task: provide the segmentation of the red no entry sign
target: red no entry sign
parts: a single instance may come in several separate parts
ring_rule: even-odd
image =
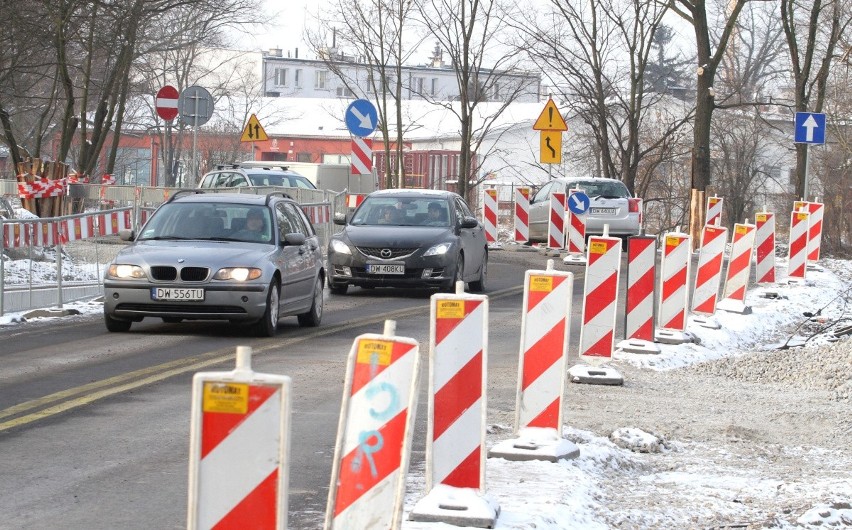
[[[174,119],[178,114],[178,105],[179,93],[177,89],[170,85],[166,85],[157,92],[155,100],[155,108],[158,115],[163,119],[169,121]]]

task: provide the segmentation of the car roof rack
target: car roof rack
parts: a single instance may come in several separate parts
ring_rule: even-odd
[[[243,165],[243,163],[238,162],[234,162],[229,164],[216,164],[216,170],[233,169],[258,169],[262,170],[279,169],[285,171],[290,171],[290,167],[283,163],[272,162],[268,163]]]
[[[180,196],[187,193],[196,194],[203,194],[207,191],[203,189],[179,189],[173,193],[171,197],[166,201],[168,203],[173,201]]]

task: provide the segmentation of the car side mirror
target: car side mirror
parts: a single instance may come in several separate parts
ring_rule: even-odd
[[[470,229],[475,228],[480,224],[475,217],[465,216],[460,223],[460,228],[465,229]]]
[[[134,230],[130,229],[120,229],[118,233],[119,237],[122,241],[129,241],[131,242],[135,240],[136,235]]]
[[[286,233],[283,239],[283,245],[288,246],[299,246],[304,244],[306,240],[305,235],[300,233]]]
[[[346,215],[342,213],[335,213],[333,217],[333,223],[336,225],[345,225],[346,223]]]

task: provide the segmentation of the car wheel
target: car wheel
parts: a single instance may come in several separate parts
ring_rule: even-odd
[[[443,291],[450,293],[456,293],[456,283],[460,281],[464,282],[463,277],[464,265],[465,263],[463,254],[459,254],[457,261],[457,265],[453,280],[448,284],[444,286]]]
[[[128,320],[123,320],[112,318],[109,314],[104,313],[104,318],[106,327],[109,332],[125,332],[129,331],[131,327],[132,321]]]
[[[487,272],[488,254],[489,253],[485,252],[478,279],[475,281],[470,283],[470,290],[477,293],[485,291],[487,284]]]
[[[266,309],[262,318],[254,324],[253,330],[257,336],[270,337],[275,335],[278,326],[279,312],[279,286],[274,280],[270,285],[267,300]]]
[[[173,324],[182,323],[183,319],[179,317],[161,317],[164,323]]]
[[[329,289],[332,294],[341,295],[346,295],[348,288],[348,284],[344,283],[340,284],[336,284],[329,282]]]
[[[315,327],[319,325],[321,321],[323,312],[323,282],[321,277],[318,277],[315,285],[312,305],[309,311],[305,313],[296,316],[301,327]]]

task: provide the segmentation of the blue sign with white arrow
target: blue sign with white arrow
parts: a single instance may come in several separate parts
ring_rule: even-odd
[[[345,116],[345,122],[347,127],[351,134],[360,137],[364,137],[368,136],[374,132],[378,123],[377,111],[375,107],[369,100],[359,99],[354,101],[348,106]]]
[[[590,198],[585,192],[575,192],[570,195],[568,199],[568,207],[571,212],[577,215],[581,215],[588,211],[590,204]]]
[[[826,115],[822,113],[796,112],[795,117],[795,134],[794,143],[821,144],[825,144],[825,133]]]

